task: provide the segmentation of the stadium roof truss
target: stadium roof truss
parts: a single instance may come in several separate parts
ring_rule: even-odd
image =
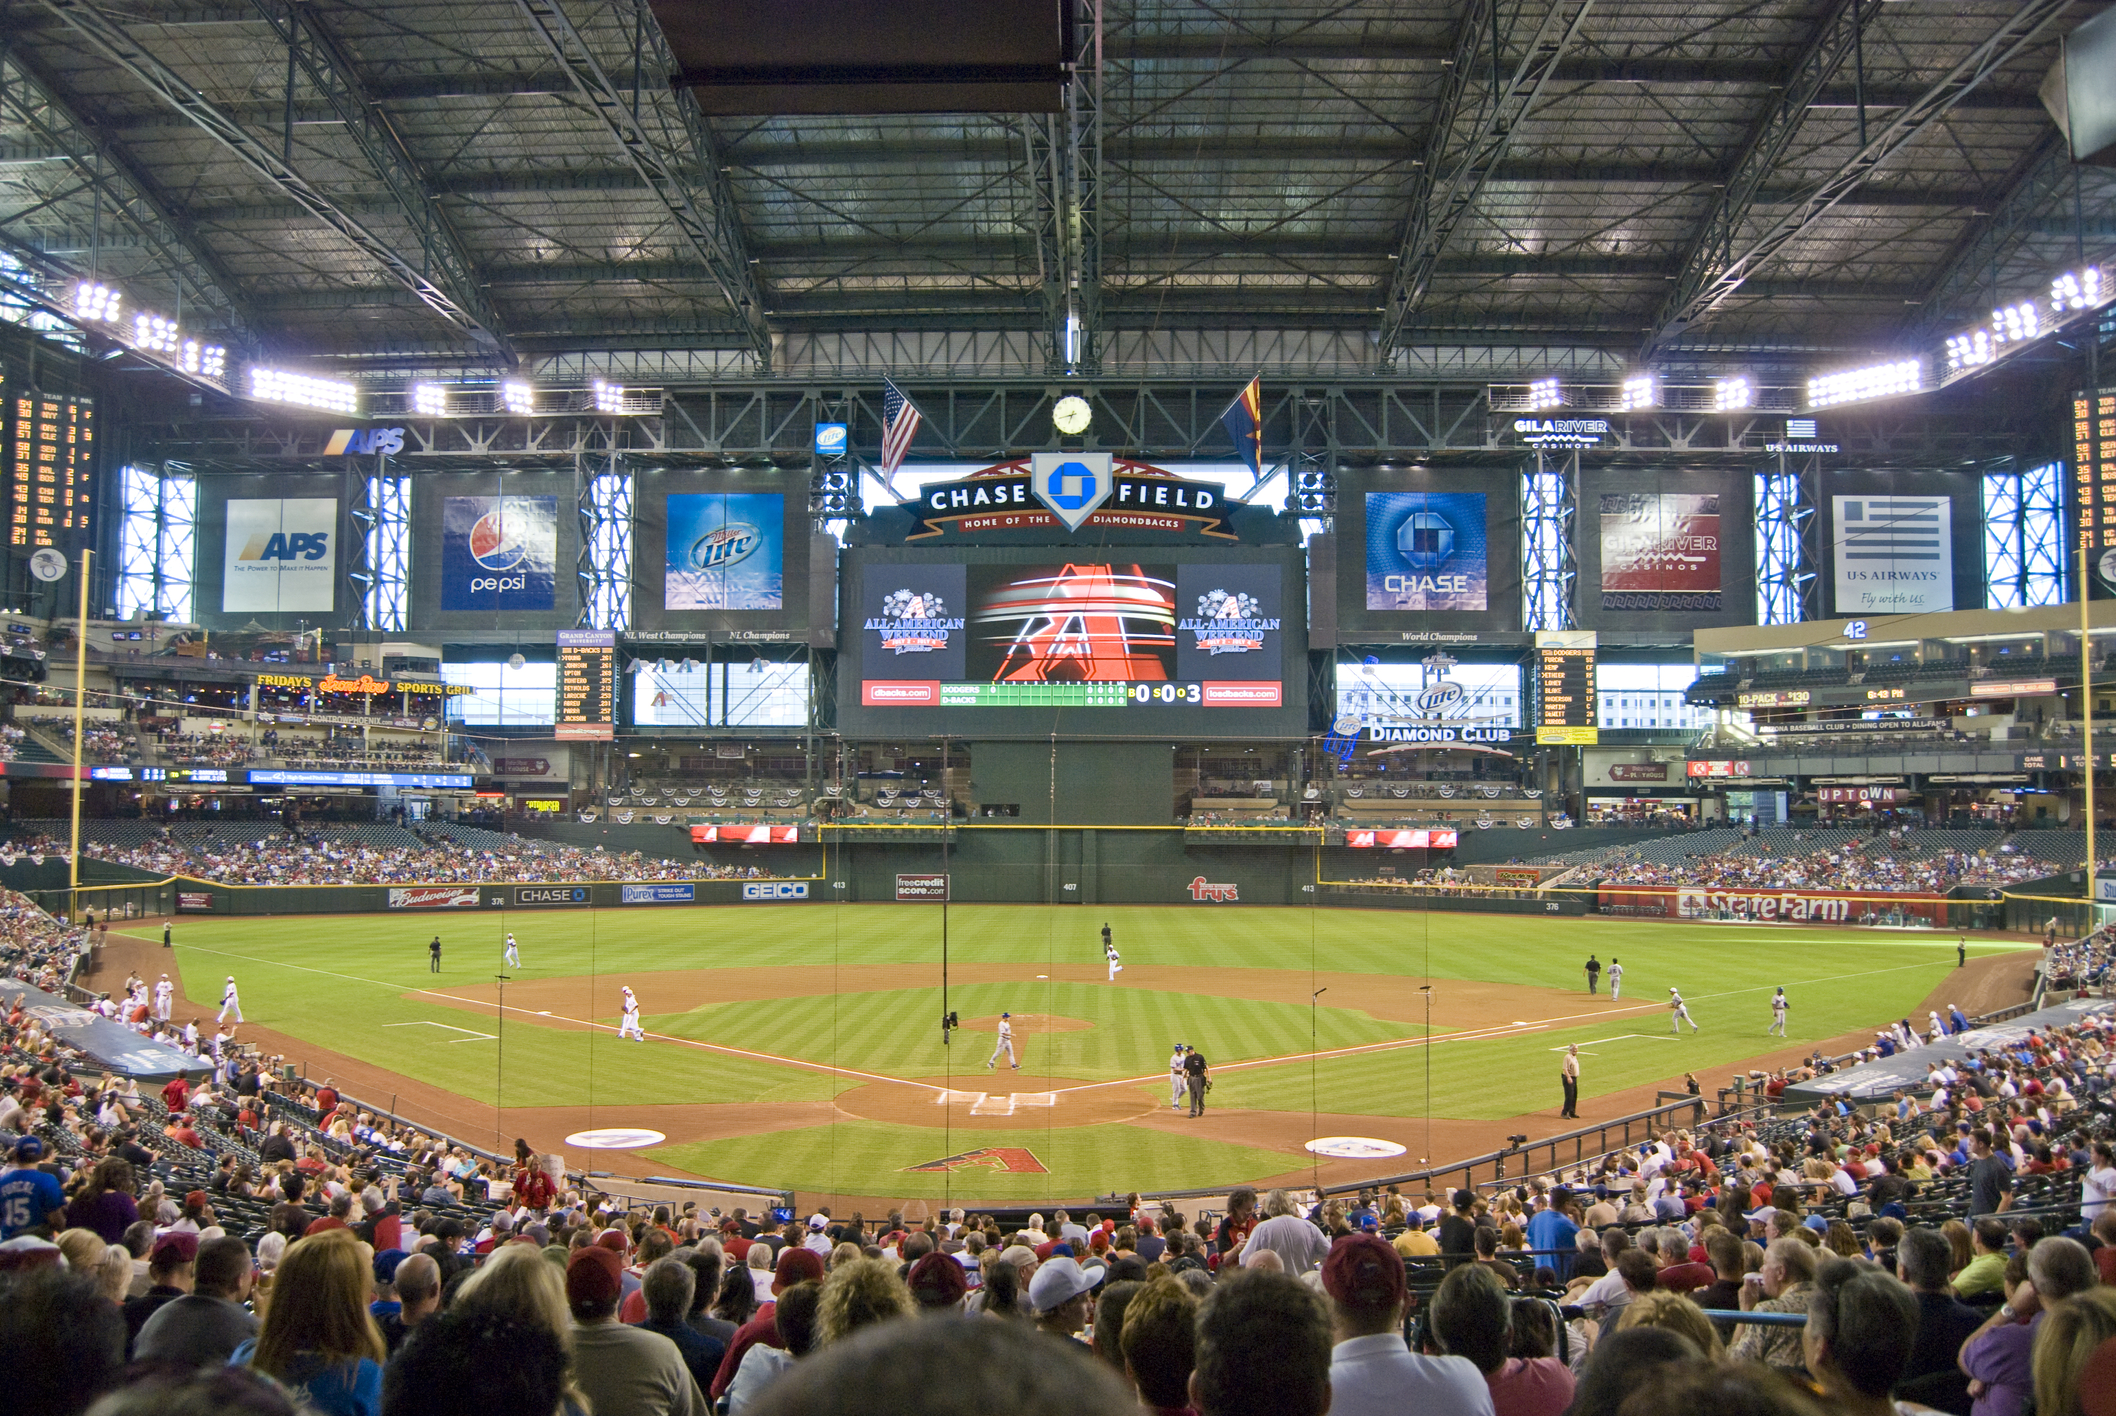
[[[1177,378],[1398,376],[1497,382],[1546,370],[1605,378],[1638,361],[1773,372],[1881,352],[2038,282],[2116,237],[2116,172],[2073,170],[2035,93],[2063,33],[2101,7],[2078,0],[1698,0],[1675,9],[1641,0],[1299,0],[1211,7],[1196,0],[1086,0],[1074,8],[1065,110],[1052,114],[709,117],[671,79],[676,64],[645,0],[42,0],[10,6],[0,37],[0,260],[49,275],[94,274],[255,356],[391,382],[513,369],[557,381],[611,375],[670,387],[769,377]]]

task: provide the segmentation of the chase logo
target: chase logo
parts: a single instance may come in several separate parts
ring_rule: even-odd
[[[742,887],[742,898],[746,901],[769,901],[803,899],[808,899],[808,883],[804,881],[786,882],[745,882]]]
[[[405,429],[401,427],[365,429],[339,429],[334,431],[323,449],[324,455],[355,455],[374,454],[395,455],[403,450]]]
[[[1038,500],[1046,506],[1069,531],[1076,531],[1110,495],[1113,483],[1113,459],[1111,454],[1039,454],[1032,457],[1031,487]]]
[[[244,562],[318,561],[329,555],[329,532],[274,532],[268,536],[255,535],[246,544],[237,559]]]
[[[1414,566],[1433,566],[1445,561],[1453,555],[1455,547],[1455,530],[1445,518],[1428,511],[1419,511],[1406,518],[1397,531],[1398,547],[1407,562]]]
[[[757,527],[742,523],[730,523],[709,533],[695,542],[690,551],[690,562],[697,570],[724,570],[746,559],[763,543],[763,534]]]

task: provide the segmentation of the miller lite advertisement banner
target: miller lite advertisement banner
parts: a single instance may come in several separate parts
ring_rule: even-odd
[[[224,575],[221,607],[224,613],[327,613],[334,610],[337,562],[338,501],[326,498],[231,500],[225,503]]]
[[[445,611],[548,611],[553,609],[557,546],[557,496],[450,496],[443,499],[441,609]]]
[[[668,610],[784,610],[784,496],[777,493],[680,493],[668,495],[665,545],[664,608]]]
[[[1232,541],[1239,539],[1227,521],[1233,509],[1222,486],[1190,481],[1149,465],[1116,458],[1110,453],[1037,453],[1028,459],[996,465],[960,480],[926,485],[906,507],[913,515],[908,541],[981,537],[996,532],[1034,531],[1049,540],[1087,531],[1135,531]]]

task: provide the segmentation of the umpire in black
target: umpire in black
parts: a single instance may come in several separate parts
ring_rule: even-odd
[[[1208,1063],[1199,1050],[1192,1048],[1185,1059],[1184,1066],[1190,1106],[1189,1115],[1194,1118],[1203,1114],[1206,1092],[1209,1086]]]

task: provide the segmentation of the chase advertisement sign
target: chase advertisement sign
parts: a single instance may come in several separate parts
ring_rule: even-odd
[[[1062,529],[1070,533],[1114,529],[1185,533],[1228,542],[1239,538],[1226,525],[1228,510],[1224,489],[1215,484],[1188,481],[1151,465],[1119,459],[1108,453],[1038,453],[1025,460],[996,465],[954,482],[928,484],[909,505],[916,518],[907,540],[973,536],[985,532]]]

